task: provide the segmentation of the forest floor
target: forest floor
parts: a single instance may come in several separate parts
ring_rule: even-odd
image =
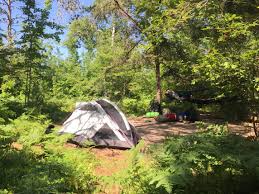
[[[198,130],[197,123],[179,122],[170,122],[158,123],[152,118],[134,117],[136,118],[130,118],[129,122],[135,126],[137,132],[141,137],[142,140],[144,140],[144,151],[149,145],[162,143],[166,137],[169,137],[175,135],[189,135],[196,132]],[[131,150],[125,150],[106,148],[78,148],[76,144],[67,143],[65,146],[66,149],[80,149],[84,150],[88,152],[90,150],[95,156],[98,160],[99,165],[95,169],[95,175],[101,177],[105,177],[113,179],[114,177],[113,175],[119,174],[128,167],[130,160],[131,154]],[[248,123],[228,123],[228,128],[232,134],[233,133],[247,137],[253,136],[254,134],[251,128]],[[102,193],[116,194],[120,193],[120,187],[117,185],[111,185],[111,188],[109,188]],[[221,120],[211,119],[203,119],[202,121],[207,124],[220,124],[225,123]],[[12,147],[19,150],[23,149],[22,145],[18,143],[13,143]]]
[[[188,135],[193,133],[197,131],[196,123],[171,122],[161,123],[156,122],[153,118],[144,118],[140,117],[138,118],[133,118],[129,119],[129,122],[134,125],[138,133],[144,141],[146,145],[154,144],[163,142],[165,138],[174,135]],[[96,175],[101,176],[111,176],[115,173],[117,173],[126,168],[128,164],[129,152],[128,150],[122,150],[106,148],[93,148],[92,151],[97,158],[101,161],[99,166],[96,169]],[[246,137],[253,136],[253,133],[250,127],[248,127],[243,123],[228,123],[228,127],[230,131],[235,134],[242,135]],[[213,120],[204,120],[205,123],[212,124],[222,123],[222,120]]]
[[[193,133],[197,131],[197,123],[181,122],[170,122],[158,123],[152,118],[134,117],[136,118],[130,118],[129,122],[135,126],[137,132],[145,143],[144,149],[152,144],[162,143],[166,137],[169,137],[175,135],[188,135]],[[94,173],[98,176],[107,176],[109,177],[115,174],[120,172],[128,166],[129,162],[130,152],[129,150],[125,150],[106,148],[90,148],[90,150],[100,162],[100,165],[97,166]],[[252,137],[254,134],[252,130],[248,125],[248,123],[228,123],[228,127],[230,132],[247,137]],[[209,124],[220,124],[224,123],[220,120],[212,119],[206,119],[202,122]],[[13,143],[12,146],[20,151],[23,147],[20,143]],[[68,143],[64,146],[67,148],[76,148],[78,145]],[[89,148],[80,148],[85,149],[89,152]]]

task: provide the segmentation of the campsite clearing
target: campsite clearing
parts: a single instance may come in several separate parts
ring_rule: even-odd
[[[158,143],[162,143],[166,137],[169,137],[175,135],[189,135],[197,131],[196,123],[171,122],[161,123],[156,122],[153,118],[134,117],[136,118],[130,118],[129,122],[135,126],[137,132],[141,137],[144,141],[147,146]],[[106,148],[94,148],[91,150],[100,161],[100,165],[95,170],[96,175],[103,176],[111,176],[114,174],[119,172],[127,167],[128,163],[129,154],[129,150],[125,150]],[[228,126],[229,130],[233,133],[242,135],[246,137],[252,136],[253,134],[252,130],[247,127],[243,124],[237,123],[229,123]],[[209,120],[205,122],[209,124],[214,123],[220,123],[220,120]]]

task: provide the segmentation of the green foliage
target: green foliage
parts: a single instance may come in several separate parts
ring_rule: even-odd
[[[13,121],[8,126],[9,129],[11,124],[12,129],[19,137],[18,142],[24,145],[25,146],[30,146],[41,143],[43,141],[45,130],[49,123],[49,122],[43,115],[35,117],[33,116],[23,115]]]
[[[205,132],[212,135],[217,136],[218,136],[228,135],[229,132],[227,127],[226,125],[222,125],[214,124],[213,126],[213,124],[206,126],[206,124],[202,122],[197,122],[197,126],[198,128],[201,132]]]
[[[1,124],[0,127],[0,147],[3,148],[10,147],[11,143],[15,140],[15,136],[16,136],[14,132],[11,130],[9,129],[11,128],[5,128],[7,129],[3,130],[3,126]],[[2,153],[2,150],[1,151]]]
[[[258,45],[256,29],[258,28],[258,23],[252,15],[248,21],[248,15],[241,11],[246,6],[250,7],[251,12],[255,11],[253,3],[249,3],[245,1],[243,6],[240,6],[239,1],[235,2],[227,2],[222,6],[223,12],[216,11],[219,3],[214,2],[210,2],[208,6],[210,6],[212,10],[209,12],[202,9],[199,11],[201,15],[198,16],[197,22],[201,22],[201,26],[203,18],[205,13],[208,17],[207,24],[203,24],[203,28],[194,30],[200,30],[201,35],[199,38],[200,52],[206,54],[198,58],[197,65],[193,66],[194,79],[192,80],[193,84],[202,83],[214,88],[214,95],[219,96],[236,97],[236,100],[231,101],[231,106],[238,107],[241,105],[244,111],[236,109],[228,112],[225,111],[228,117],[234,114],[236,115],[231,117],[241,118],[248,113],[245,111],[251,109],[256,109],[254,105],[257,103],[258,99],[255,89],[255,78],[258,77],[258,70],[256,60],[256,56],[258,52]],[[231,9],[231,3],[233,7],[238,5],[240,9],[234,10]],[[223,103],[222,108],[224,109],[227,105]]]
[[[219,113],[226,119],[230,121],[234,121],[245,120],[249,114],[249,106],[247,104],[235,102],[230,102],[228,103],[224,103],[224,105],[220,107]]]
[[[155,66],[158,62],[161,66],[162,86],[168,89],[194,91],[192,97],[199,99],[214,98],[233,99],[215,106],[202,107],[215,113],[216,110],[227,119],[238,120],[259,112],[258,27],[258,0],[213,1],[191,0],[165,0],[161,1],[137,0],[104,0],[95,0],[92,7],[85,7],[72,18],[68,28],[67,38],[64,43],[69,52],[68,56],[63,56],[56,48],[60,46],[57,42],[48,43],[49,39],[58,41],[62,28],[54,22],[50,21],[51,8],[54,1],[48,0],[43,1],[25,0],[14,6],[22,16],[18,18],[17,35],[11,45],[2,40],[4,29],[0,28],[0,176],[0,192],[9,193],[92,193],[96,186],[97,178],[91,173],[96,162],[92,155],[84,150],[62,149],[69,136],[57,136],[56,132],[46,135],[44,131],[50,121],[61,122],[73,108],[76,101],[86,101],[105,97],[117,102],[127,114],[139,115],[148,111],[149,102],[154,98],[156,82],[155,75]],[[258,192],[258,142],[251,142],[240,137],[228,134],[224,126],[214,125],[206,127],[197,134],[184,137],[173,137],[160,146],[151,149],[150,161],[143,157],[139,147],[132,151],[132,163],[126,171],[117,177],[124,193],[241,193]],[[170,103],[167,106],[177,113],[191,110],[195,114],[196,107],[190,103]],[[59,1],[67,10],[74,10],[79,7],[74,1]],[[19,142],[24,147],[20,150],[11,147],[13,142]]]
[[[6,75],[2,77],[2,83],[1,88],[0,88],[2,92],[0,94],[0,124],[3,124],[9,121],[9,119],[14,118],[20,115],[23,110],[21,103],[21,99],[19,96],[15,97],[16,96],[12,95],[14,88],[15,84],[15,80],[11,78],[11,77]]]
[[[96,189],[97,180],[93,173],[93,169],[96,164],[94,157],[91,153],[86,150],[79,150],[71,148],[64,148],[64,144],[70,136],[57,136],[57,134],[53,134],[45,135],[43,130],[47,123],[43,117],[36,118],[24,115],[18,119],[14,120],[11,124],[4,126],[0,126],[0,142],[1,148],[0,153],[1,157],[0,162],[0,189],[5,189],[5,193],[79,193],[91,193]],[[19,142],[22,147],[20,148],[11,147],[12,142]]]
[[[143,97],[139,99],[128,98],[124,98],[122,101],[121,105],[124,112],[133,115],[142,115],[146,113],[148,111],[150,103],[150,99],[148,98],[144,99],[146,98]]]
[[[167,140],[162,147],[153,152],[162,172],[153,181],[171,193],[210,193],[214,191],[217,193],[252,193],[258,191],[258,181],[256,171],[258,167],[258,146],[259,146],[258,142],[251,142],[241,137],[228,134],[226,127],[217,125],[213,126],[208,126],[206,130],[191,136],[181,137],[174,137]]]
[[[120,173],[116,180],[120,183],[123,193],[215,193],[254,193],[258,192],[258,180],[259,145],[258,141],[251,141],[239,136],[229,134],[226,126],[222,125],[210,125],[206,127],[203,123],[199,124],[201,130],[197,134],[186,136],[177,136],[169,138],[161,145],[154,145],[149,148],[149,154],[144,157],[139,148],[133,149],[131,159],[132,163],[124,173]]]
[[[157,176],[157,171],[154,167],[155,164],[152,158],[145,158],[143,153],[141,153],[141,148],[142,150],[144,146],[144,142],[142,140],[137,146],[137,147],[131,150],[129,159],[130,163],[127,169],[126,169],[122,172],[118,173],[114,178],[116,184],[120,185],[122,192],[122,193],[129,194],[138,193],[142,194],[149,193],[163,193],[164,189],[162,188],[157,188],[156,185],[151,183],[152,179],[156,176]]]
[[[46,156],[43,158],[35,158],[30,152],[24,151],[19,151],[10,150],[1,161],[1,168],[5,169],[1,172],[1,176],[6,178],[1,180],[1,188],[7,188],[14,191],[15,193],[19,192],[34,193],[59,192],[78,192],[76,193],[91,192],[95,187],[95,179],[91,171],[91,165],[89,165],[89,158],[84,155],[75,152],[57,153],[56,155]],[[76,156],[73,154],[77,154]],[[9,164],[5,163],[9,162]]]
[[[0,189],[0,193],[3,194],[12,194],[14,192],[11,192],[5,189],[3,190]]]
[[[23,48],[22,53],[24,57],[24,61],[22,65],[25,72],[23,75],[23,87],[21,88],[25,96],[25,106],[30,107],[39,105],[44,102],[44,98],[43,91],[47,89],[46,83],[47,83],[49,77],[48,72],[48,66],[44,65],[46,55],[44,46],[43,45],[43,41],[48,39],[52,39],[59,40],[60,31],[62,27],[49,20],[50,11],[49,9],[51,8],[50,4],[43,8],[38,7],[34,0],[25,0],[21,9],[24,16],[22,23],[21,38],[17,44]],[[52,29],[47,31],[47,27],[48,28]]]

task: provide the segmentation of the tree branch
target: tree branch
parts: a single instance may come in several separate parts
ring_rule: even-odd
[[[115,3],[119,10],[130,20],[131,20],[138,29],[139,31],[143,31],[142,30],[137,21],[131,16],[130,15],[127,11],[124,10],[117,0],[114,0]]]

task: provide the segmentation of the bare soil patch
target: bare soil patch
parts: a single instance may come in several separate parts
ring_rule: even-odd
[[[101,176],[111,176],[115,173],[120,171],[124,169],[128,166],[128,150],[124,150],[105,148],[94,148],[90,150],[100,161],[100,165],[96,167],[95,171],[96,175]]]
[[[137,118],[133,119],[129,119],[129,122],[133,124],[135,126],[138,133],[144,141],[148,144],[159,143],[163,142],[166,137],[169,137],[173,135],[186,135],[194,133],[197,129],[195,123],[172,122],[168,122],[160,123],[156,121],[152,118]]]

